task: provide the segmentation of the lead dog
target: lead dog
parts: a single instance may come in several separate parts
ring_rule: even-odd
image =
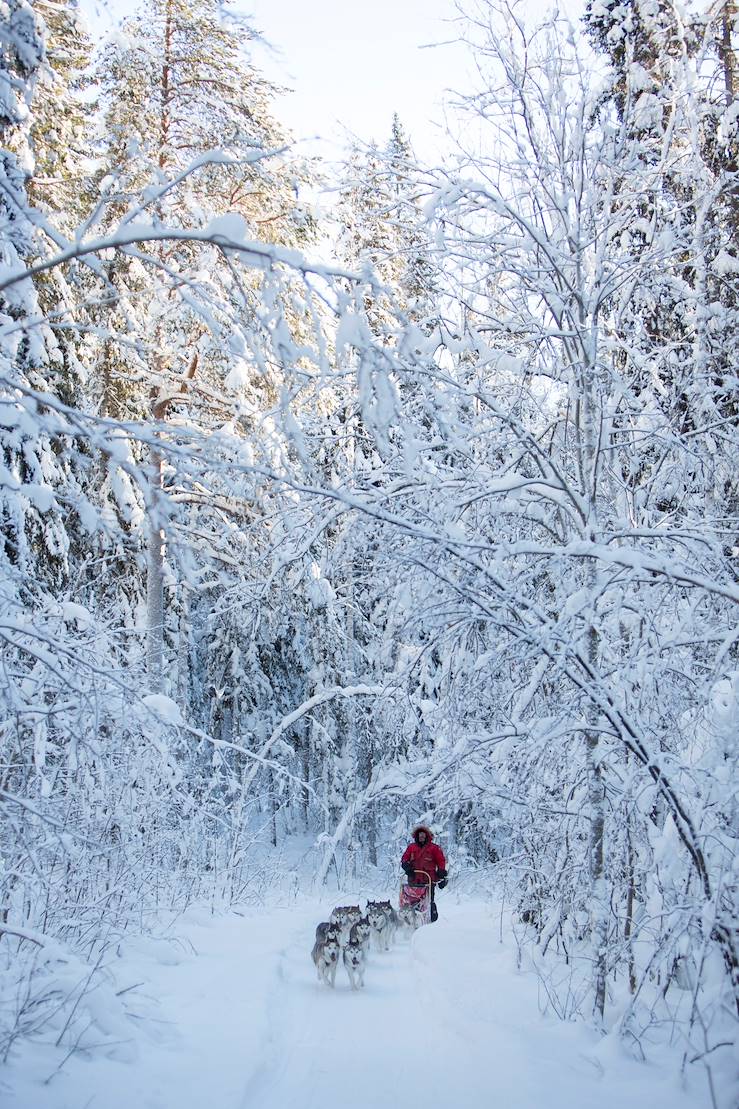
[[[366,961],[366,954],[363,944],[356,940],[350,940],[343,949],[343,960],[353,991],[364,986],[364,976]]]
[[[341,950],[338,936],[334,932],[329,932],[324,941],[316,940],[312,952],[312,957],[317,973],[319,981],[333,988],[335,983],[335,979],[339,956]]]

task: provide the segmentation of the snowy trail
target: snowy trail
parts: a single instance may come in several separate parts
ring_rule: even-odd
[[[306,929],[297,944],[282,952],[279,987],[271,999],[269,1047],[260,1068],[247,1087],[239,1109],[324,1109],[331,1105],[351,1104],[352,1109],[371,1109],[408,1100],[416,1105],[424,1088],[435,1104],[471,1109],[594,1109],[623,1109],[626,1104],[649,1104],[651,1109],[699,1109],[704,1099],[682,1091],[673,1076],[654,1074],[625,1056],[618,1042],[603,1039],[582,1025],[539,1016],[535,976],[516,973],[511,949],[496,943],[489,909],[445,906],[439,924],[416,932],[411,943],[398,943],[389,953],[373,952],[368,966],[365,990],[353,993],[341,968],[334,992],[318,984],[308,957],[313,929]]]
[[[415,954],[420,934],[410,943],[401,941],[388,952],[371,952],[364,990],[353,992],[341,967],[334,991],[319,985],[307,956],[313,936],[305,933],[299,945],[283,953],[280,988],[273,1000],[269,1019],[273,1030],[268,1059],[247,1089],[240,1109],[282,1109],[289,1104],[305,1109],[325,1109],[326,1105],[351,1104],[352,1109],[373,1109],[409,1096],[415,1101],[418,1082],[434,1088],[437,1096],[457,1097],[464,1090],[467,1109],[489,1109],[489,1095],[479,1087],[479,1066],[475,1061],[475,1045],[460,1040],[446,1057],[435,1029],[436,1019],[427,1007],[426,995]]]
[[[394,1098],[403,1087],[403,1074],[409,1070],[404,1060],[405,1031],[424,1017],[421,1006],[413,993],[407,946],[387,953],[373,953],[367,975],[368,984],[364,991],[351,991],[346,975],[340,967],[334,991],[318,984],[308,956],[310,946],[304,934],[299,945],[283,953],[279,989],[271,1000],[268,1017],[272,1034],[266,1058],[246,1090],[242,1103],[243,1109],[283,1109],[287,1105],[300,1105],[301,1109],[323,1109],[328,1104],[350,1103],[356,1109],[380,1105],[387,1097]]]
[[[619,1109],[629,1105],[663,1109],[707,1109],[710,1102],[705,1089],[682,1090],[673,1070],[635,1063],[615,1037],[601,1038],[583,1024],[539,1015],[537,976],[516,971],[513,946],[499,943],[489,907],[444,899],[441,920],[386,952],[371,953],[364,990],[353,992],[341,966],[334,991],[318,984],[309,955],[316,921],[326,914],[327,906],[306,902],[215,918],[194,911],[178,924],[186,944],[161,948],[161,941],[133,941],[122,966],[133,982],[145,977],[153,1007],[130,1041],[106,1054],[74,1055],[58,1074],[49,1049],[26,1049],[13,1070],[10,1097],[0,1071],[0,1101],[5,1109],[264,1109],[320,1109],[345,1103],[359,1109],[423,1100],[424,1088],[434,1103],[470,1109]]]

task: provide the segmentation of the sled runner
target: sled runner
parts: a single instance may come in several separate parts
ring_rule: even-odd
[[[430,923],[431,917],[431,877],[426,871],[417,871],[415,875],[415,881],[413,885],[405,883],[400,886],[399,908],[411,908],[419,914],[421,923],[426,924]],[[418,884],[420,880],[424,884]]]

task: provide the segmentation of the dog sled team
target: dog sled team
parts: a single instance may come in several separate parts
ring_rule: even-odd
[[[393,940],[401,935],[410,936],[420,924],[438,920],[435,898],[436,887],[444,888],[447,880],[446,860],[443,851],[434,841],[432,831],[422,823],[413,829],[413,837],[400,862],[407,879],[401,890],[399,908],[395,909],[389,900],[367,902],[365,912],[357,905],[337,906],[331,913],[329,921],[318,923],[312,957],[319,980],[333,988],[339,961],[343,961],[353,990],[363,987],[368,953],[371,945],[382,951],[388,951]]]
[[[378,950],[388,951],[392,941],[400,930],[413,930],[417,915],[414,910],[402,910],[410,916],[404,917],[392,907],[390,901],[368,901],[364,913],[358,905],[337,906],[331,913],[329,921],[320,923],[316,930],[316,939],[312,954],[319,980],[333,988],[339,962],[343,961],[352,989],[360,989],[364,984],[364,975],[370,947],[374,945]]]

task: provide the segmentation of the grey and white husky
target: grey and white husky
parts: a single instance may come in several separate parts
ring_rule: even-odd
[[[384,911],[388,922],[388,934],[389,942],[393,942],[400,924],[397,912],[393,907],[390,901],[385,900],[377,903]]]
[[[316,940],[312,952],[312,958],[317,971],[318,979],[330,987],[334,987],[337,966],[341,949],[338,936],[333,932],[329,932],[324,940]]]
[[[361,910],[358,905],[350,905],[348,906],[338,906],[330,913],[330,922],[336,925],[340,930],[340,939],[342,944],[348,942],[350,929],[362,916]]]
[[[340,924],[328,922],[322,922],[317,925],[315,938],[317,942],[325,942],[326,939],[329,933],[333,933],[337,939],[340,938],[341,930]]]
[[[364,986],[364,977],[366,962],[366,955],[364,947],[359,941],[351,940],[343,948],[343,960],[353,991]]]
[[[386,941],[388,946],[395,939],[400,923],[397,913],[389,900],[379,901],[374,903],[376,907],[384,913],[386,918]]]
[[[349,931],[349,943],[359,943],[362,947],[366,954],[367,949],[368,949],[372,930],[367,916],[360,918],[353,923]]]
[[[412,934],[421,923],[420,915],[413,907],[403,907],[397,911],[398,924],[401,934],[408,936]]]
[[[347,920],[351,919],[355,919],[361,916],[361,910],[359,905],[348,905],[346,906],[338,906],[333,909],[330,915],[330,921],[333,923],[342,923]]]
[[[388,951],[390,946],[391,930],[390,919],[384,907],[390,903],[385,903],[372,901],[367,901],[367,917],[370,927],[372,937],[378,949]]]

